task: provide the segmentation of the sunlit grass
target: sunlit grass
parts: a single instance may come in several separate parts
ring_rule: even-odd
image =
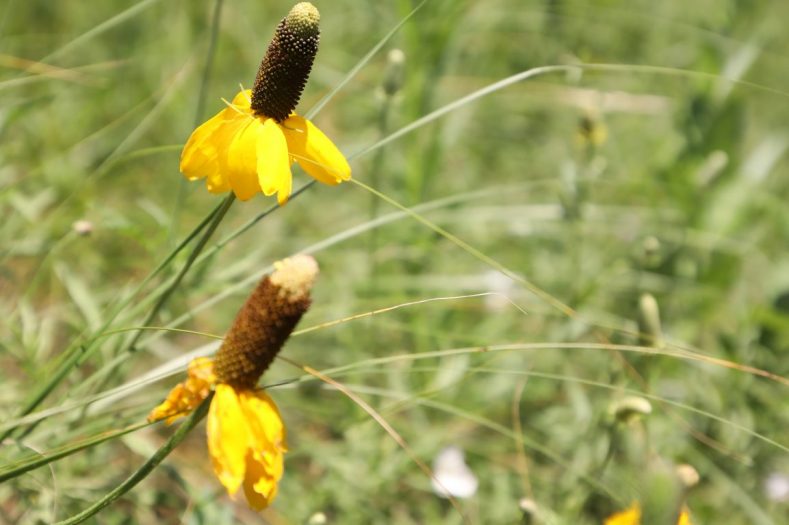
[[[271,31],[291,2],[163,2],[148,0],[120,6],[9,2],[0,12],[0,165],[2,362],[0,523],[51,523],[78,515],[134,474],[172,435],[172,429],[142,423],[193,357],[212,354],[247,294],[277,259],[296,253],[312,253],[321,265],[312,308],[262,383],[275,394],[290,432],[286,471],[275,506],[258,515],[226,497],[211,472],[202,431],[194,432],[157,468],[98,515],[100,523],[128,519],[136,523],[303,523],[323,512],[331,523],[596,523],[635,500],[653,501],[655,477],[685,462],[697,469],[701,481],[685,495],[695,523],[783,523],[789,503],[766,488],[770,476],[789,476],[786,403],[789,339],[787,218],[785,72],[787,5],[737,5],[716,1],[616,5],[602,2],[431,1],[372,4],[347,0],[321,4],[323,41],[300,110],[327,131],[352,161],[355,181],[336,187],[315,186],[298,174],[296,198],[282,209],[262,197],[229,205],[177,174],[180,147],[192,128],[252,78]],[[445,501],[431,490],[434,457],[446,445],[462,446],[480,485],[474,498]],[[639,334],[639,296],[654,295],[660,311],[659,345]],[[611,411],[628,395],[649,400],[653,411],[636,422],[618,423]],[[404,51],[403,85],[393,94],[384,94],[388,49]],[[76,220],[91,221],[89,235],[72,228]]]

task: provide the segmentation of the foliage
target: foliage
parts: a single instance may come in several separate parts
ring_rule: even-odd
[[[290,451],[277,502],[261,516],[228,499],[213,477],[201,430],[190,435],[158,469],[101,514],[100,523],[304,523],[320,511],[333,523],[463,523],[459,509],[435,495],[414,457],[426,464],[446,445],[460,445],[480,483],[474,498],[455,502],[470,523],[528,523],[523,498],[539,507],[534,523],[595,524],[638,499],[648,507],[677,489],[674,466],[690,463],[701,477],[686,497],[695,523],[783,523],[789,513],[787,498],[768,497],[767,480],[789,476],[786,394],[789,383],[789,221],[787,163],[786,21],[789,3],[759,1],[427,0],[388,41],[384,37],[417,7],[417,2],[320,1],[322,37],[313,73],[300,106],[352,160],[354,178],[408,208],[407,213],[358,185],[314,186],[278,210],[250,224],[275,203],[261,196],[233,206],[199,255],[189,258],[205,227],[184,250],[167,257],[221,202],[178,175],[178,153],[191,130],[252,80],[273,28],[293,2],[218,1],[58,2],[35,0],[0,6],[0,258],[0,377],[3,444],[0,475],[45,452],[77,451],[0,484],[0,522],[49,523],[75,515],[120,484],[164,443],[173,429],[152,426],[83,447],[82,441],[138,424],[183,374],[187,353],[210,353],[256,281],[274,261],[300,251],[312,251],[322,266],[311,309],[282,356],[264,378],[287,423]],[[542,65],[562,67],[468,100],[433,119],[432,113],[502,79]],[[361,404],[292,363],[316,368],[367,402],[408,444],[404,450]],[[19,412],[70,359],[77,363],[26,421]],[[649,399],[653,412],[631,421],[618,421],[611,412],[630,395]],[[396,47],[404,52],[403,86],[391,97],[381,88],[392,71],[386,53]],[[656,299],[660,332],[645,334],[645,322],[644,293]],[[308,111],[343,80],[349,80],[313,117]],[[351,79],[346,76],[376,44],[384,44]],[[171,295],[167,287],[189,261],[194,263]],[[193,331],[132,330],[143,325]],[[294,188],[310,180],[298,172]]]

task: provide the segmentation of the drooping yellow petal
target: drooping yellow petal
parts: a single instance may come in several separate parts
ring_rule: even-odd
[[[167,420],[167,424],[170,424],[177,419],[188,414],[188,410],[185,406],[185,399],[188,394],[184,385],[179,383],[171,389],[166,399],[149,413],[146,420],[151,423],[165,419]]]
[[[242,408],[249,424],[252,446],[258,450],[272,446],[285,451],[286,447],[285,439],[286,435],[285,427],[278,409],[271,397],[264,391],[249,391],[240,394]]]
[[[188,414],[193,410],[209,395],[211,386],[215,381],[215,376],[213,372],[213,363],[211,359],[204,357],[200,357],[191,361],[188,367],[188,376],[185,381],[175,386],[170,392],[165,400],[148,415],[148,422],[154,422],[165,418],[168,424]]]
[[[207,425],[208,446],[215,473],[230,495],[235,494],[244,480],[246,467],[246,458],[249,446],[250,438],[245,418],[236,392],[230,385],[218,384],[209,411]]]
[[[181,156],[180,170],[190,180],[195,180],[207,177],[206,186],[211,193],[222,193],[230,190],[230,186],[221,162],[236,132],[237,126],[243,122],[243,115],[233,108],[226,108],[194,131],[187,142]]]
[[[245,495],[250,506],[256,510],[259,511],[271,504],[276,496],[278,491],[278,478],[272,477],[265,465],[260,459],[260,455],[254,455],[250,453],[247,457],[247,461],[246,476],[243,485]]]
[[[180,170],[188,180],[193,181],[208,176],[218,168],[215,145],[211,139],[222,125],[225,119],[224,110],[195,129],[187,141],[180,158]]]
[[[277,485],[284,472],[284,455],[286,451],[285,436],[285,428],[278,410],[272,399],[263,391],[246,391],[239,393],[240,404],[247,423],[250,436],[250,448],[247,455],[246,471],[243,486],[249,504],[259,510],[269,505],[277,494]]]
[[[273,119],[265,119],[258,133],[256,146],[257,158],[257,175],[260,187],[265,195],[271,195],[277,193],[278,202],[282,205],[286,202],[290,195],[292,187],[292,177],[288,152],[288,145],[282,130]]]
[[[224,158],[220,157],[220,166],[224,165],[230,185],[237,197],[241,200],[248,200],[260,191],[256,172],[257,168],[257,162],[256,145],[260,124],[258,120],[250,115],[244,115],[242,123],[237,125],[236,131],[228,150]]]
[[[351,169],[346,159],[330,139],[308,120],[300,116],[293,114],[282,123],[281,127],[286,139],[290,153],[304,170],[315,179],[325,184],[336,185],[351,178]]]
[[[192,180],[207,178],[206,184],[209,191],[213,193],[222,193],[230,190],[231,186],[226,168],[227,162],[227,156],[232,143],[237,136],[239,129],[251,116],[250,102],[251,92],[247,90],[238,93],[230,106],[221,111],[196,129],[189,138],[182,152],[180,165],[180,169],[187,179]]]

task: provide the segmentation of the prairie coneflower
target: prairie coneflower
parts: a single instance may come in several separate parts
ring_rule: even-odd
[[[261,64],[252,90],[241,91],[226,108],[196,129],[189,138],[181,155],[180,170],[190,181],[206,178],[207,189],[213,193],[223,193],[232,190],[239,199],[248,200],[260,191],[268,196],[276,193],[279,204],[286,203],[292,191],[291,164],[296,161],[310,176],[323,183],[333,185],[351,179],[351,170],[346,159],[333,143],[307,119],[293,113],[308,78],[319,43],[319,12],[310,2],[301,2],[294,6],[278,26]]]
[[[628,509],[614,514],[610,516],[605,520],[604,525],[641,525],[641,507],[636,501]],[[686,508],[683,508],[677,521],[677,525],[692,525],[689,514]]]
[[[272,362],[302,316],[310,306],[310,290],[318,272],[317,262],[310,256],[300,255],[276,263],[274,274],[264,278],[243,305],[214,359],[198,358],[190,363],[187,380],[172,389],[165,401],[148,415],[149,422],[164,419],[169,423],[191,411],[205,399],[213,388],[215,392],[208,414],[207,427],[208,448],[215,474],[232,497],[243,487],[249,505],[259,511],[271,504],[277,493],[277,485],[283,473],[286,448],[285,428],[275,403],[265,392],[256,388],[259,378]]]

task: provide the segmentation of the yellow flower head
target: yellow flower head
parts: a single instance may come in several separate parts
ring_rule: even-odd
[[[640,525],[641,521],[641,509],[638,502],[634,502],[628,509],[614,514],[610,516],[605,520],[604,525]],[[683,507],[677,522],[677,525],[692,525],[688,509]]]
[[[268,196],[276,193],[279,204],[286,204],[292,190],[291,166],[295,161],[311,176],[322,183],[334,185],[351,178],[351,170],[346,159],[333,143],[311,121],[293,113],[310,72],[319,41],[318,10],[307,1],[296,5],[278,26],[257,75],[253,89],[241,91],[226,108],[196,129],[189,138],[181,155],[180,170],[189,181],[205,178],[208,190],[213,193],[222,193],[232,190],[240,200],[249,200],[259,191]]]
[[[318,265],[311,256],[300,255],[275,263],[275,273],[263,278],[239,312],[213,362],[207,358],[196,358],[189,366],[187,380],[172,389],[165,401],[155,408],[148,417],[150,422],[165,419],[169,423],[196,408],[209,394],[213,385],[215,391],[208,415],[207,428],[208,448],[215,474],[232,497],[243,487],[249,505],[258,511],[267,507],[276,496],[278,483],[284,472],[284,454],[287,450],[285,427],[275,403],[267,394],[256,387],[259,378],[275,357],[310,304],[310,290],[318,272]]]

